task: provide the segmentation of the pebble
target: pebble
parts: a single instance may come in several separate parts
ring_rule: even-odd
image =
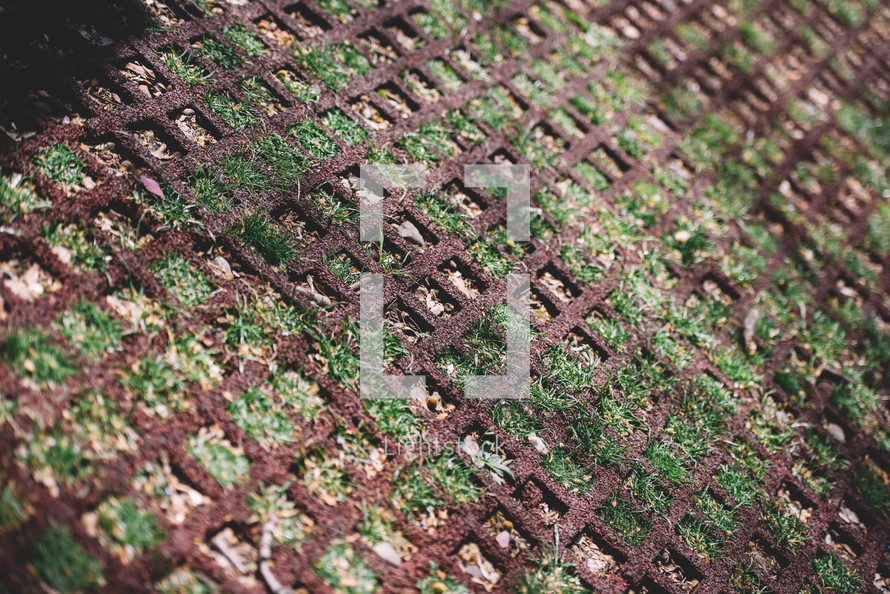
[[[58,257],[61,262],[65,264],[69,264],[72,259],[72,255],[71,251],[66,248],[62,246],[56,246],[52,248],[52,252]]]
[[[474,565],[467,565],[464,569],[465,572],[472,577],[474,577],[479,579],[483,579],[483,574],[481,570],[478,566]]]
[[[679,230],[673,236],[675,240],[681,243],[688,242],[691,237],[690,231],[684,230]]]
[[[528,435],[528,439],[529,443],[535,448],[538,453],[542,455],[546,455],[549,453],[549,449],[545,442],[535,434],[533,433]]]
[[[232,276],[232,272],[231,267],[225,258],[221,256],[217,256],[212,260],[212,264],[218,268],[226,278]]]
[[[381,542],[376,544],[372,548],[372,550],[385,561],[396,567],[401,566],[402,562],[401,556],[397,552],[392,545],[386,542]]]
[[[501,548],[505,549],[509,547],[511,541],[511,537],[509,532],[505,531],[501,531],[495,538],[496,542]]]
[[[839,511],[839,517],[849,523],[854,524],[861,524],[860,520],[855,512],[849,508],[844,505],[842,505]]]
[[[399,225],[398,230],[401,237],[412,243],[421,247],[425,246],[425,240],[414,224],[409,221],[405,221]]]
[[[838,425],[834,423],[827,423],[826,429],[829,435],[836,440],[842,442],[843,444],[846,440],[845,434],[842,428]]]

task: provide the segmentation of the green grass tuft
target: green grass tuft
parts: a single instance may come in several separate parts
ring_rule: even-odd
[[[561,246],[560,251],[560,259],[573,274],[584,284],[590,284],[600,279],[603,271],[600,267],[594,264],[591,260],[584,252],[582,248],[566,243]]]
[[[287,70],[281,70],[274,75],[282,84],[299,102],[306,103],[317,103],[321,95],[320,85],[316,84],[311,84],[297,77]]]
[[[226,38],[243,51],[250,57],[256,57],[268,54],[268,50],[263,42],[251,31],[243,23],[237,23],[228,27],[223,30],[223,34]]]
[[[860,494],[865,502],[877,510],[886,515],[890,509],[890,489],[884,480],[883,480],[870,468],[866,464],[861,464],[854,472],[852,476],[852,482],[854,487]]]
[[[20,176],[10,176],[0,175],[0,214],[10,221],[14,220],[17,216],[26,214],[35,210],[49,208],[53,205],[51,201],[43,199],[34,192],[30,180],[26,180]]]
[[[586,493],[591,489],[593,482],[592,474],[586,469],[579,465],[572,457],[572,453],[563,447],[557,446],[551,449],[550,455],[542,460],[541,465],[546,470],[571,493],[578,495]]]
[[[276,115],[282,108],[281,103],[277,97],[273,94],[259,76],[251,76],[243,79],[239,86],[240,89],[249,104],[260,112],[264,112],[270,116]]]
[[[366,158],[369,164],[391,164],[395,163],[395,158],[388,144],[383,144],[369,143],[366,153]]]
[[[489,273],[498,278],[502,277],[513,270],[516,260],[522,258],[526,253],[526,247],[521,243],[515,243],[508,240],[506,227],[502,224],[498,224],[494,228],[490,229],[474,243],[468,247],[468,252],[476,262],[485,268]]]
[[[325,113],[323,117],[323,122],[326,127],[336,132],[345,143],[351,146],[359,143],[368,138],[368,132],[364,128],[350,118],[341,110],[334,108]]]
[[[239,67],[245,65],[245,60],[240,54],[236,48],[230,46],[208,34],[204,34],[201,39],[194,47],[197,47],[201,53],[209,58],[213,63],[222,68],[229,69]]]
[[[0,356],[7,365],[20,377],[33,381],[38,385],[44,387],[51,383],[60,383],[75,373],[77,369],[70,361],[62,349],[50,342],[47,336],[34,329],[22,329],[9,332],[0,348]]]
[[[604,422],[602,414],[591,414],[583,410],[568,416],[568,424],[573,437],[581,447],[583,451],[597,463],[604,466],[615,465],[626,459],[624,455],[627,447],[618,440],[615,435],[608,431],[611,424]]]
[[[371,63],[347,42],[332,44],[300,49],[296,50],[296,57],[300,63],[331,89],[337,89],[345,85],[355,76],[360,76],[370,73],[372,69]]]
[[[258,490],[246,495],[248,508],[264,523],[269,521],[273,515],[277,520],[273,533],[276,543],[295,548],[310,539],[314,525],[312,520],[305,514],[298,510],[295,504],[287,497],[287,489],[291,483],[288,482],[282,485],[270,485],[260,484]]]
[[[310,120],[304,120],[295,124],[289,128],[289,133],[294,136],[298,143],[310,153],[313,157],[323,160],[334,156],[339,153],[339,148],[335,142],[328,136],[324,132],[319,126]]]
[[[204,274],[199,270],[187,259],[175,253],[171,253],[151,266],[152,271],[167,291],[183,305],[189,307],[201,305],[207,301],[213,293],[213,287]]]
[[[160,182],[164,197],[159,197],[142,188],[135,188],[133,195],[135,201],[142,205],[156,217],[162,225],[174,229],[179,229],[187,224],[196,222],[191,212],[195,207],[166,182]]]
[[[336,197],[333,193],[329,192],[322,188],[316,188],[309,197],[311,201],[319,211],[335,225],[340,225],[348,221],[356,219],[359,215],[359,211],[351,205],[344,203]]]
[[[283,402],[309,422],[317,422],[325,404],[319,393],[319,387],[317,383],[308,379],[299,370],[278,370],[272,376],[270,383],[271,388],[282,398]]]
[[[344,594],[369,594],[378,591],[378,576],[365,560],[358,556],[354,550],[346,541],[339,540],[332,543],[326,552],[313,563],[313,567],[316,573],[332,587],[333,591]]]
[[[619,533],[632,546],[637,547],[642,543],[652,528],[652,523],[640,512],[634,509],[626,499],[615,492],[605,502],[598,512],[601,517]]]
[[[286,235],[272,223],[267,215],[262,213],[250,213],[243,216],[240,223],[229,230],[231,235],[240,239],[249,247],[255,251],[270,265],[277,266],[293,259],[296,255],[296,250]]]
[[[581,583],[572,564],[568,562],[560,560],[556,549],[546,548],[538,558],[535,569],[520,576],[511,584],[511,591],[520,594],[582,594],[592,592]]]
[[[703,557],[709,561],[720,557],[725,539],[737,531],[738,525],[734,511],[725,507],[706,491],[696,496],[694,501],[696,513],[691,511],[681,520],[677,527],[679,533],[686,541],[689,546]]]
[[[479,375],[496,374],[506,363],[506,342],[505,325],[507,318],[507,311],[505,305],[499,304],[487,309],[482,317],[472,322],[469,328],[463,333],[463,340],[464,354],[457,351],[454,347],[450,347],[437,354],[436,359],[437,365],[444,370],[452,365],[458,375]]]
[[[821,582],[821,588],[812,583],[809,588],[810,592],[831,592],[835,594],[855,594],[860,592],[860,578],[853,570],[846,567],[838,556],[833,554],[823,554],[813,560],[812,565]]]
[[[111,314],[100,309],[92,302],[82,301],[72,305],[69,309],[58,317],[57,322],[60,332],[68,341],[74,345],[86,356],[96,359],[118,346],[123,334],[119,324]]]
[[[325,254],[323,257],[323,262],[333,274],[348,286],[360,280],[361,270],[356,268],[350,256],[345,253],[339,253],[337,254]]]
[[[632,467],[627,479],[627,485],[629,490],[644,506],[648,510],[658,513],[666,513],[673,499],[663,489],[656,475],[647,471],[643,465],[636,463]]]
[[[577,164],[573,168],[576,173],[597,191],[605,191],[610,185],[610,183],[605,175],[598,170],[594,165],[586,161],[582,161]]]
[[[0,491],[0,533],[17,528],[28,519],[29,513],[17,492],[14,485],[4,477],[0,477],[3,483],[6,483]]]
[[[140,509],[136,501],[132,499],[121,500],[113,498],[105,501],[97,507],[97,513],[99,524],[112,541],[123,547],[132,547],[138,555],[159,543],[165,533],[152,512]]]
[[[185,83],[189,85],[197,85],[202,84],[208,81],[212,78],[212,74],[205,71],[199,60],[195,56],[189,48],[179,52],[170,47],[169,49],[159,52],[161,58],[163,62],[171,71],[176,76]]]
[[[717,480],[723,487],[735,500],[740,507],[748,507],[757,500],[760,495],[761,491],[759,486],[749,472],[741,469],[736,464],[722,465],[718,471],[716,476]]]
[[[241,453],[240,448],[233,448],[226,440],[208,439],[206,435],[201,437],[195,436],[190,436],[185,449],[207,472],[225,488],[229,488],[245,480],[250,468],[250,461]]]
[[[144,355],[119,381],[121,385],[135,393],[142,404],[161,416],[166,416],[169,411],[179,411],[187,407],[191,393],[188,389],[188,383],[193,382],[204,388],[213,387],[221,378],[221,371],[216,363],[213,350],[207,349],[194,335],[174,340],[165,353]]]
[[[418,26],[434,39],[438,39],[446,37],[451,34],[448,27],[437,14],[426,11],[422,11],[414,14],[413,19]]]
[[[420,192],[416,199],[416,205],[423,210],[430,219],[450,234],[455,234],[465,240],[475,237],[475,233],[464,217],[448,199],[447,195],[442,190],[429,190]]]
[[[571,355],[565,345],[560,342],[551,346],[543,356],[543,363],[549,377],[556,381],[568,391],[578,393],[595,387],[593,383],[590,367],[579,359]]]
[[[439,79],[448,90],[455,90],[464,84],[463,80],[457,72],[442,59],[435,58],[426,62],[426,66],[435,77]],[[497,108],[493,112],[498,113]],[[505,122],[507,118],[503,118]]]
[[[200,10],[204,17],[212,17],[216,14],[221,13],[222,9],[216,0],[191,0],[194,5]]]
[[[227,91],[216,93],[207,92],[203,95],[203,99],[211,109],[215,112],[230,126],[236,131],[240,131],[259,120],[259,116],[255,112],[253,108],[250,104],[239,101]]]
[[[531,433],[540,434],[543,430],[543,426],[536,412],[525,404],[517,401],[500,401],[493,406],[490,411],[494,422],[501,428],[509,433],[518,437],[523,440]]]
[[[353,18],[355,14],[355,11],[346,0],[318,0],[317,5],[325,11],[343,22],[347,22]]]
[[[199,202],[205,206],[213,213],[223,213],[228,211],[234,206],[235,201],[230,187],[220,174],[207,168],[202,165],[190,176],[189,181],[192,191]]]
[[[220,159],[220,167],[232,184],[254,197],[270,191],[279,190],[279,183],[263,166],[261,162],[253,155],[246,153],[228,153]]]
[[[314,448],[302,456],[298,453],[295,457],[296,473],[302,477],[308,491],[317,497],[327,505],[334,506],[346,500],[348,495],[352,492],[354,485],[349,480],[348,472],[344,468],[344,460],[338,457],[327,457],[321,448]]]
[[[771,502],[764,502],[764,508],[762,518],[765,524],[772,532],[777,542],[792,552],[796,551],[811,540],[809,528],[803,524],[795,517],[787,512],[782,504],[776,500]]]
[[[236,424],[240,427],[253,439],[266,448],[272,447],[293,441],[293,434],[294,424],[284,410],[282,404],[258,386],[244,391],[239,397],[229,404],[227,409]]]
[[[59,144],[47,148],[32,156],[31,160],[43,174],[51,180],[62,185],[79,184],[84,180],[85,163],[76,151],[63,144]]]
[[[364,400],[365,408],[377,422],[378,427],[381,431],[401,440],[406,441],[419,438],[422,434],[423,426],[407,400],[396,398],[373,398]]]
[[[300,184],[305,178],[305,173],[309,166],[308,160],[282,137],[275,132],[253,143],[252,148],[255,155],[263,160],[284,183],[291,184]]]
[[[100,562],[85,551],[71,536],[67,527],[52,526],[39,540],[32,543],[29,548],[30,563],[39,578],[48,585],[62,593],[96,590],[104,584]]]
[[[393,501],[408,515],[416,518],[423,513],[430,513],[442,508],[446,501],[443,496],[450,496],[456,503],[467,504],[476,501],[481,493],[472,477],[473,472],[463,461],[447,451],[440,456],[415,463],[399,470],[394,479],[395,486]]]
[[[729,584],[736,593],[743,594],[767,594],[769,591],[762,583],[756,571],[753,567],[751,562],[746,563],[738,563],[732,570],[730,574]]]

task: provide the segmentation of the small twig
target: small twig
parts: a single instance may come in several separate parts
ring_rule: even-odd
[[[230,563],[242,574],[247,574],[247,569],[241,560],[231,549],[225,539],[224,533],[220,533],[213,538],[211,542]]]
[[[262,576],[270,590],[274,594],[291,594],[293,590],[282,585],[274,575],[270,566],[271,555],[271,551],[274,541],[274,536],[273,531],[277,523],[277,517],[272,515],[268,521],[263,525],[259,550],[259,568]]]
[[[332,303],[329,297],[305,287],[299,286],[294,288],[294,292],[308,297],[321,306],[330,306]]]

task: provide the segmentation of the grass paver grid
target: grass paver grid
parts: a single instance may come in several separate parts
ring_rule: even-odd
[[[885,142],[890,14],[880,3],[844,1],[632,3],[482,2],[182,2],[136,4],[126,23],[147,28],[115,44],[100,37],[109,17],[87,12],[97,25],[47,24],[73,57],[38,44],[27,59],[66,82],[53,88],[72,108],[54,104],[34,134],[7,141],[3,151],[0,311],[0,478],[0,590],[167,589],[220,585],[224,590],[265,591],[260,540],[272,530],[272,572],[283,585],[309,591],[459,591],[487,586],[510,591],[845,591],[890,590],[887,553],[890,467],[885,371],[888,360]],[[460,371],[498,368],[503,347],[497,314],[508,270],[530,273],[535,307],[531,401],[483,404],[462,398]],[[428,377],[427,395],[413,402],[362,402],[357,395],[357,271],[385,272],[393,333],[386,346],[390,366]],[[426,162],[440,194],[388,194],[385,243],[370,248],[357,244],[355,176],[364,160]],[[499,196],[456,183],[464,163],[531,162],[535,238],[526,246],[497,245],[507,209]],[[453,456],[387,456],[395,442],[419,433],[428,441],[464,443]],[[214,142],[198,144],[175,119],[187,107]],[[472,446],[496,438],[509,464]],[[406,241],[395,228],[408,219],[424,243]],[[12,81],[31,81],[12,58],[2,65]],[[384,541],[404,563],[395,567],[376,546]],[[406,84],[408,69],[438,94]],[[28,39],[29,29],[7,25],[10,40]],[[15,6],[10,24],[29,13]]]

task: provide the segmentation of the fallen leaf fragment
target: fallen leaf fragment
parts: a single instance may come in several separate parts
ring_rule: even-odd
[[[160,186],[157,181],[144,175],[140,175],[140,180],[147,191],[159,197],[163,198],[164,194]]]

